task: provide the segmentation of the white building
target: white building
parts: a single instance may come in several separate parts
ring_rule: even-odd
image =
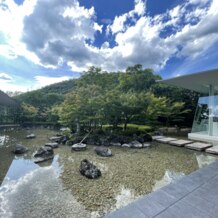
[[[204,72],[187,75],[170,79],[165,80],[161,81],[166,84],[175,86],[195,91],[202,93],[202,94],[206,96],[199,98],[198,103],[196,110],[192,128],[192,132],[187,135],[189,139],[207,142],[213,143],[214,145],[218,145],[218,68],[213,70],[205,71]]]

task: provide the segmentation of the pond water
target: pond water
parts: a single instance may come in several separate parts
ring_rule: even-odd
[[[62,145],[54,150],[55,156],[53,160],[45,162],[41,164],[35,164],[32,160],[32,155],[39,147],[47,142],[49,137],[58,133],[54,131],[46,129],[32,129],[30,130],[16,130],[0,132],[0,183],[2,182],[0,189],[0,218],[7,218],[12,217],[21,218],[26,217],[30,218],[35,217],[72,217],[76,218],[97,217],[101,217],[108,213],[126,205],[143,195],[147,194],[160,188],[216,160],[215,156],[182,148],[179,148],[153,142],[151,148],[139,149],[134,149],[111,147],[114,156],[109,158],[104,158],[96,155],[94,151],[94,146],[89,145],[86,151],[76,152],[71,152],[70,146]],[[80,161],[86,158],[94,164],[102,171],[102,177],[96,180],[90,180],[82,176],[79,172]],[[21,143],[29,148],[29,152],[24,155],[18,155],[14,156],[11,151],[16,143]],[[25,136],[30,133],[36,134],[36,139],[25,139]]]

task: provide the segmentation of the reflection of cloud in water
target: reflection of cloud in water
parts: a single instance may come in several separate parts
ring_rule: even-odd
[[[18,175],[12,179],[6,179],[4,183],[0,188],[0,217],[42,217],[90,217],[87,211],[85,211],[84,207],[78,203],[74,197],[70,192],[64,190],[60,181],[57,177],[57,172],[52,164],[51,166],[42,168],[38,167],[27,172],[22,176],[17,179]]]
[[[199,168],[201,168],[210,164],[217,160],[217,158],[209,155],[205,155],[203,154],[197,155],[196,153],[196,157]]]
[[[166,170],[165,174],[161,180],[157,181],[153,188],[153,191],[155,191],[171,183],[176,181],[184,176],[185,176],[185,174],[180,172],[181,173],[173,172],[175,171]]]
[[[9,136],[5,135],[4,136],[0,136],[0,146],[2,146],[8,142],[9,138]]]
[[[61,217],[65,217],[71,215],[74,217],[88,217],[88,215],[82,207],[73,197],[69,192],[63,191],[55,176],[55,174],[51,166],[47,168],[40,168],[35,170],[21,178],[17,182],[11,181],[6,184],[0,188],[0,217]]]
[[[136,199],[136,197],[133,191],[129,189],[124,188],[126,187],[121,187],[119,193],[115,196],[116,202],[115,206],[116,208],[117,209],[125,206],[130,203]]]

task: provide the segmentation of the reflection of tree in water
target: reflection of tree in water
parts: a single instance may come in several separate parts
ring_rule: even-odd
[[[208,120],[209,113],[209,109],[207,104],[199,104],[198,106],[199,110],[199,114],[197,123],[200,124],[201,124],[202,120],[204,120],[202,121]]]

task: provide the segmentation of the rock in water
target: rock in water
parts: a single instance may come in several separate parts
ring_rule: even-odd
[[[33,156],[34,158],[34,162],[36,163],[48,160],[53,158],[54,157],[54,153],[52,148],[51,147],[43,146],[42,147],[41,146]]]
[[[56,142],[51,143],[53,142],[49,143],[46,143],[45,146],[50,147],[54,149],[59,147],[58,143]]]
[[[61,142],[63,138],[63,136],[52,136],[54,137],[50,137],[49,140],[53,142],[60,143],[61,143]]]
[[[72,146],[72,150],[75,151],[81,151],[86,150],[86,144],[81,143],[77,143],[73,145]]]
[[[143,148],[147,148],[151,146],[151,144],[149,143],[143,143]]]
[[[26,136],[26,139],[31,139],[36,138],[36,135],[34,134],[30,134]]]
[[[132,149],[133,148],[142,148],[143,146],[140,142],[136,141],[133,141],[130,143]]]
[[[22,154],[28,151],[28,149],[22,145],[18,144],[19,145],[16,145],[14,150],[13,153],[18,154]]]
[[[112,153],[110,149],[105,147],[96,147],[95,150],[96,154],[104,157],[108,157],[112,156]]]
[[[126,144],[122,144],[122,147],[130,148],[131,146],[131,144],[125,143]]]
[[[95,179],[101,176],[101,171],[94,165],[87,160],[85,159],[81,161],[80,169],[80,173],[86,177],[90,179]]]

